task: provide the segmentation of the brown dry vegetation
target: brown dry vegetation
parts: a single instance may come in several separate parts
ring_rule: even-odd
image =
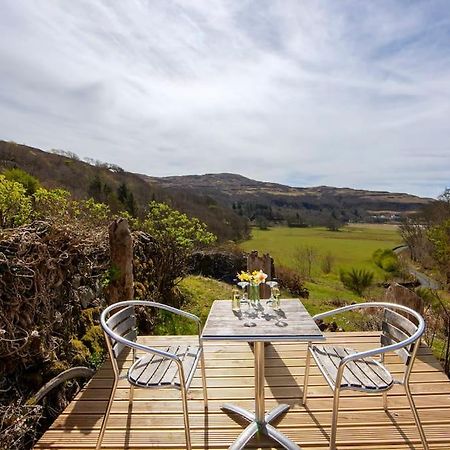
[[[78,221],[68,225],[37,221],[19,228],[0,230],[0,418],[0,449],[28,449],[39,434],[63,409],[80,387],[77,381],[61,386],[45,398],[41,405],[27,405],[27,399],[31,398],[42,385],[61,372],[73,366],[95,367],[103,358],[105,347],[99,321],[100,311],[105,307],[108,283],[113,275],[109,267],[108,233],[106,223],[95,226]],[[173,286],[178,273],[170,272],[161,273],[161,264],[166,252],[160,242],[142,231],[133,233],[135,298],[159,300],[180,306],[178,297],[169,297],[166,286]],[[159,318],[140,311],[138,320],[143,331],[151,332]]]

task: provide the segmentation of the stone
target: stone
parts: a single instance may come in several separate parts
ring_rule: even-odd
[[[91,303],[95,298],[95,296],[94,292],[90,287],[86,286],[80,286],[77,290],[77,295],[80,302],[83,308],[86,309]]]
[[[423,316],[424,308],[423,299],[414,292],[407,288],[397,283],[392,283],[386,291],[384,297],[384,301],[389,303],[393,303],[405,306],[410,308],[416,311]]]

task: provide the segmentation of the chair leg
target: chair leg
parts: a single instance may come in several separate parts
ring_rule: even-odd
[[[429,448],[426,440],[426,436],[417,411],[416,406],[411,393],[410,388],[408,383],[405,383],[404,385],[406,393],[415,422],[419,432],[424,450],[429,450]]]
[[[387,391],[384,391],[382,395],[383,395],[383,407],[385,412],[389,411],[388,410],[388,404]]]
[[[340,395],[340,387],[335,387],[333,401],[333,406],[332,417],[329,450],[336,450],[336,443],[337,427],[338,415]]]
[[[96,446],[96,450],[99,450],[101,447],[107,423],[110,413],[111,409],[118,383],[118,379],[116,378],[115,377],[113,386],[111,392],[110,397],[102,423]]]
[[[388,410],[388,406],[387,391],[385,391],[382,393],[383,399],[383,408],[386,413]],[[384,364],[385,360],[385,355],[383,352],[380,356],[380,363]]]
[[[190,432],[189,417],[188,413],[187,392],[186,388],[183,384],[181,387],[182,399],[183,408],[184,420],[185,434],[186,444],[186,448],[187,450],[191,450],[191,441]]]
[[[303,396],[302,403],[305,407],[306,406],[307,398],[308,382],[309,378],[310,362],[311,357],[310,352],[310,343],[308,343],[306,359],[305,373],[304,375]]]
[[[208,409],[208,400],[207,391],[206,376],[205,363],[204,354],[202,350],[201,359],[201,368],[202,384],[203,388],[204,406],[205,410]]]

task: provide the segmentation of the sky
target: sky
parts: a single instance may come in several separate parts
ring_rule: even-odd
[[[154,0],[98,1],[0,0],[0,138],[48,150],[61,149],[122,166],[125,170],[159,176],[229,172],[260,180],[299,186],[321,185],[395,191],[435,197],[450,185],[450,2],[446,0],[401,1],[293,0]]]

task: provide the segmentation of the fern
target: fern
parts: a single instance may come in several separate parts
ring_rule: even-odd
[[[344,286],[348,289],[360,296],[363,296],[365,290],[372,284],[374,276],[373,272],[363,269],[358,269],[352,268],[351,270],[347,271],[340,269],[340,279]]]

